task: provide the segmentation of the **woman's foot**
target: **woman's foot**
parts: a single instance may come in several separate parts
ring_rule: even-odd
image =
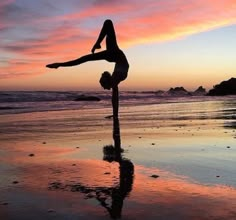
[[[101,45],[99,44],[95,44],[92,49],[91,52],[94,53],[96,49],[101,49]]]
[[[54,68],[57,69],[60,65],[60,63],[54,63],[46,65],[46,67],[50,68]]]

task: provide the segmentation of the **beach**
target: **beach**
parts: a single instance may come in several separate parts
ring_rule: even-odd
[[[220,219],[231,220],[236,219],[236,103],[235,96],[215,97],[157,97],[152,93],[121,93],[119,122],[120,128],[121,147],[124,151],[119,162],[115,160],[109,161],[105,159],[104,146],[114,145],[113,135],[113,120],[104,117],[112,114],[109,93],[90,93],[102,98],[102,102],[74,102],[70,97],[76,97],[76,93],[43,93],[42,98],[36,101],[35,97],[41,97],[39,93],[18,93],[4,94],[0,102],[0,171],[1,175],[0,188],[0,219],[8,220],[49,219],[127,219],[204,220]],[[22,94],[26,97],[24,101],[18,101]]]

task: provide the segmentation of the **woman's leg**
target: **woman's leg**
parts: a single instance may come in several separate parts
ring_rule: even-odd
[[[81,57],[77,59],[65,62],[59,63],[55,63],[47,65],[47,67],[52,68],[65,67],[79,65],[86,62],[90,61],[101,60],[107,60],[108,58],[108,53],[107,51],[103,51],[98,53],[93,54],[89,54]]]
[[[97,46],[98,48],[105,37],[106,37],[106,48],[108,51],[113,50],[117,50],[118,48],[117,42],[116,40],[116,36],[113,24],[111,20],[105,20],[105,21],[102,28],[98,38],[95,44],[93,49],[97,49]],[[95,51],[93,50],[92,50],[93,52]]]

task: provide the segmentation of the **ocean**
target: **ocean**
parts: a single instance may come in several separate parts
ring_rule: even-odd
[[[70,91],[66,92],[56,91],[10,91],[8,92],[0,92],[0,115],[9,114],[14,114],[35,112],[52,111],[72,110],[87,109],[99,109],[111,107],[111,91],[102,91],[96,92]],[[169,95],[165,95],[159,96],[156,92],[148,91],[143,92],[141,91],[120,91],[120,106],[122,107],[144,105],[153,105],[173,103],[197,103],[202,102],[213,103],[225,103],[223,109],[218,109],[223,111],[227,111],[227,117],[235,117],[235,96],[212,97],[210,96],[185,96],[177,95],[173,96]],[[75,101],[76,98],[82,96],[93,96],[97,97],[101,99],[101,101]],[[207,111],[211,111],[211,107]],[[216,113],[210,112],[214,115]]]

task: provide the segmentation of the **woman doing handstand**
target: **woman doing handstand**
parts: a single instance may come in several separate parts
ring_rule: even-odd
[[[108,90],[112,89],[112,98],[113,114],[113,118],[118,118],[119,100],[119,95],[118,84],[122,81],[126,79],[128,74],[129,64],[125,55],[119,48],[117,44],[115,31],[113,24],[111,20],[106,20],[104,23],[98,38],[91,51],[92,53],[81,57],[77,59],[66,62],[49,64],[45,67],[52,68],[65,67],[79,65],[88,61],[105,60],[109,62],[115,62],[115,67],[112,76],[109,72],[105,71],[102,75],[100,79],[100,83],[103,88]],[[106,36],[106,50],[96,53],[94,53],[96,49],[101,49],[101,43]]]

